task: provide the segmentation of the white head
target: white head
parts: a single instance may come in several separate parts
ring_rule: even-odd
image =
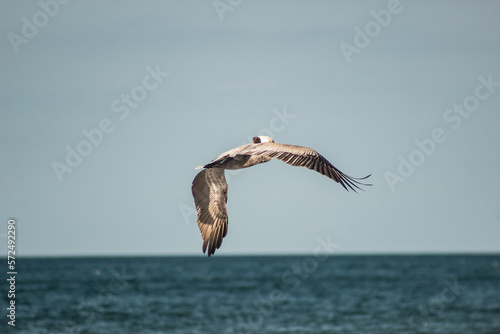
[[[253,143],[267,143],[265,142],[275,143],[275,141],[271,138],[267,136],[255,136],[257,137],[253,137]]]

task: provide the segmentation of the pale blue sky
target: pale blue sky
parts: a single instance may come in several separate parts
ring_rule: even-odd
[[[330,236],[339,246],[338,253],[500,252],[500,153],[500,2],[496,1],[237,1],[218,14],[213,1],[72,1],[66,4],[44,1],[0,1],[0,150],[2,165],[0,176],[0,215],[5,227],[10,216],[18,220],[18,253],[22,255],[98,255],[201,254],[202,241],[196,223],[190,188],[198,166],[260,134],[271,134],[277,142],[313,147],[348,175],[360,177],[371,173],[373,186],[358,194],[345,192],[338,184],[316,173],[274,161],[229,176],[229,232],[217,254],[312,253],[319,237]],[[57,176],[53,166],[66,165],[67,148],[89,153]],[[108,131],[89,145],[83,132],[100,127]],[[401,168],[401,158],[417,166]],[[0,231],[0,244],[5,245],[5,231]],[[355,52],[345,56],[346,45]],[[427,144],[422,150],[415,141]],[[368,28],[367,36],[358,34]]]

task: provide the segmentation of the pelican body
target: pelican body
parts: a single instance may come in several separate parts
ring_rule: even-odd
[[[244,145],[225,152],[209,163],[195,169],[204,169],[196,175],[192,185],[192,191],[198,215],[197,222],[202,235],[203,243],[202,249],[204,254],[208,250],[209,257],[221,246],[223,238],[227,235],[228,221],[226,204],[228,187],[224,173],[224,169],[238,169],[247,168],[258,164],[267,162],[275,158],[293,166],[302,166],[316,171],[328,177],[341,184],[347,191],[350,189],[356,192],[356,189],[361,189],[358,185],[371,186],[358,181],[365,179],[371,175],[361,178],[353,178],[343,173],[317,152],[311,148],[277,143],[268,136],[258,136],[253,138],[253,143]]]

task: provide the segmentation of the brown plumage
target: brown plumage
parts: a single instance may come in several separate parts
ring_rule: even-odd
[[[328,177],[341,184],[347,191],[350,189],[356,192],[360,185],[370,186],[372,184],[364,184],[359,181],[365,179],[371,175],[361,178],[353,178],[343,173],[335,167],[325,158],[313,149],[305,147],[275,143],[272,139],[266,136],[260,136],[253,139],[254,143],[241,146],[223,153],[209,164],[197,168],[206,168],[195,177],[192,186],[192,191],[198,215],[198,224],[203,240],[203,254],[208,249],[209,258],[220,247],[223,239],[227,235],[228,221],[226,205],[228,188],[224,173],[224,169],[238,169],[245,168],[269,161],[274,158],[293,166],[299,166],[308,168]]]
[[[227,229],[228,221],[226,205],[227,201],[227,191],[228,187],[224,173],[224,169],[218,168],[205,169],[196,175],[192,187],[192,192],[196,205],[198,217],[198,225],[202,235],[203,243],[203,253],[205,253],[208,245],[208,256],[214,254],[215,250],[220,247],[222,240],[227,235]]]

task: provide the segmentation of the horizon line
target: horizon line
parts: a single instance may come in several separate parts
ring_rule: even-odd
[[[321,256],[335,257],[348,256],[500,256],[500,251],[468,251],[464,252],[442,251],[434,252],[428,251],[421,251],[417,252],[372,252],[374,253],[360,252],[332,253],[333,254],[324,253],[318,254]],[[164,257],[168,258],[179,257],[196,257],[203,258],[208,256],[205,254],[183,253],[175,254],[156,254],[150,253],[152,254],[47,254],[37,255],[33,254],[27,255],[18,255],[16,259],[64,258],[135,258],[158,257]],[[232,254],[219,254],[217,257],[297,257],[303,257],[314,256],[317,254],[311,253],[236,253]]]

